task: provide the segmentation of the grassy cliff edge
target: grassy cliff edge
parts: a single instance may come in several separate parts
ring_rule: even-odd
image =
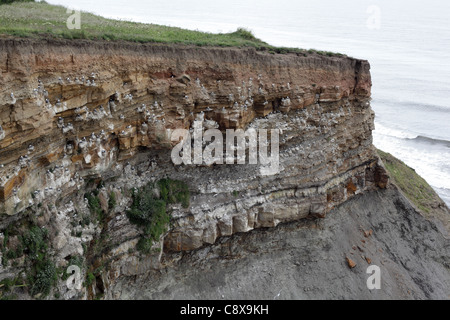
[[[44,2],[16,2],[11,4],[0,5],[0,37],[45,38],[80,39],[112,41],[127,41],[143,43],[168,43],[203,46],[236,47],[252,47],[258,50],[273,53],[279,53],[316,54],[330,56],[344,56],[341,54],[324,51],[279,47],[272,46],[254,36],[251,31],[244,28],[239,28],[234,32],[216,34],[153,24],[149,24],[120,20],[109,19],[87,12],[82,11],[80,15],[81,29],[68,29],[68,19],[73,13],[65,7],[57,5],[51,5]]]
[[[450,217],[448,209],[446,205],[443,201],[428,183],[421,176],[417,174],[415,170],[390,154],[379,150],[377,151],[387,170],[392,181],[415,206],[423,213],[426,218],[439,220],[446,228],[450,233]]]

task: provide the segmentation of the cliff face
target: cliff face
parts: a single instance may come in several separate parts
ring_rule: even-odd
[[[386,187],[387,177],[372,145],[373,113],[370,107],[370,68],[367,61],[343,57],[295,54],[275,55],[248,49],[184,47],[173,45],[138,45],[119,43],[12,40],[0,40],[0,212],[0,231],[30,221],[49,230],[49,243],[52,258],[58,266],[66,266],[71,257],[81,256],[91,265],[107,264],[107,270],[97,275],[97,285],[85,291],[86,297],[105,291],[120,277],[145,273],[152,268],[161,268],[161,257],[171,252],[192,250],[215,243],[218,238],[263,227],[273,227],[281,223],[313,217],[324,218],[329,211],[360,193]],[[275,175],[263,175],[261,165],[174,166],[170,158],[172,144],[167,129],[189,128],[202,111],[205,127],[280,129],[280,172]],[[154,247],[162,249],[144,258],[134,251],[141,230],[129,222],[125,213],[132,203],[132,190],[166,177],[186,182],[190,191],[190,207],[171,206],[172,221],[169,230]],[[85,193],[96,188],[103,218],[102,224],[93,218],[86,224],[80,222],[93,214],[85,198]],[[17,273],[24,263],[9,261],[0,268],[2,278]],[[17,229],[5,241],[5,247],[16,246],[21,230]],[[115,205],[107,207],[113,193]]]
[[[419,299],[450,299],[450,241],[436,230],[436,225],[419,214],[394,186],[390,185],[387,189],[369,191],[358,195],[332,210],[326,219],[308,219],[280,225],[275,228],[259,229],[221,239],[214,244],[181,256],[173,254],[164,256],[162,270],[154,270],[123,277],[113,283],[109,291],[109,298],[134,299],[184,299],[188,298],[203,299],[262,299],[273,300],[296,299]],[[368,275],[367,270],[371,264],[380,267],[380,289],[369,290],[367,286]],[[350,269],[345,258],[353,260],[354,267]]]

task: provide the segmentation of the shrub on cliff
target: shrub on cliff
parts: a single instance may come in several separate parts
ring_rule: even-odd
[[[155,185],[151,183],[144,187],[138,190],[134,190],[132,195],[133,201],[130,210],[127,211],[127,215],[131,223],[141,226],[143,229],[143,235],[137,245],[137,249],[143,253],[149,253],[154,242],[159,240],[162,234],[166,233],[170,220],[170,215],[167,211],[167,204],[177,203],[181,203],[186,209],[189,205],[189,200],[190,194],[187,186],[184,182],[170,179],[163,179],[157,182],[159,189],[159,196],[155,190]]]
[[[257,39],[250,30],[243,28],[239,28],[233,33],[232,34],[237,36],[241,38],[246,40],[257,41],[262,41],[258,39]]]
[[[57,270],[54,264],[51,260],[47,259],[46,260],[38,262],[34,268],[34,274],[29,274],[29,282],[31,285],[30,293],[34,296],[39,295],[47,296],[50,292],[52,288],[57,282],[58,278],[57,277]]]
[[[55,265],[51,260],[48,253],[48,232],[46,229],[33,226],[26,234],[21,237],[22,242],[26,256],[26,260],[29,267],[27,271],[27,281],[29,289],[29,293],[33,296],[45,297],[49,294],[53,286],[57,283],[58,275]]]
[[[48,232],[46,229],[42,229],[34,225],[22,238],[22,242],[27,251],[30,256],[34,257],[38,257],[43,254],[47,251],[47,245],[46,241],[48,236]]]
[[[130,222],[143,227],[143,232],[144,234],[139,241],[137,245],[138,250],[143,253],[149,253],[154,241],[158,241],[162,234],[167,231],[167,227],[170,221],[170,217],[166,210],[166,202],[163,200],[155,199],[152,190],[148,187],[144,187],[143,189],[133,192],[133,203],[131,209],[127,213]]]
[[[56,267],[49,254],[49,234],[47,229],[31,224],[31,226],[26,230],[19,233],[17,238],[21,241],[14,250],[10,250],[6,252],[6,257],[10,259],[15,259],[24,256],[25,272],[27,278],[22,280],[22,275],[16,279],[15,278],[13,287],[20,286],[27,286],[29,294],[35,297],[43,298],[48,295],[57,282],[58,278],[58,272]],[[26,284],[17,285],[17,281],[25,281]]]
[[[147,226],[152,224],[153,220],[158,217],[166,215],[166,203],[162,200],[155,199],[149,194],[144,191],[139,191],[132,197],[134,198],[132,207],[127,213],[129,218],[131,222],[138,225],[147,227]]]
[[[88,201],[88,205],[92,214],[95,217],[101,222],[104,218],[104,213],[101,207],[99,198],[98,197],[95,193],[87,193],[86,192],[85,197]]]
[[[188,187],[184,182],[175,180],[167,179],[161,179],[158,183],[159,187],[161,191],[161,196],[164,201],[169,204],[180,203],[182,204],[183,208],[188,208],[189,206],[190,193],[189,192]]]

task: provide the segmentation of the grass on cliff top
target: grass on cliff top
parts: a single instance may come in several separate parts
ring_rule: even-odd
[[[45,38],[78,39],[117,41],[127,41],[143,43],[173,43],[202,46],[239,47],[252,47],[262,51],[267,51],[271,53],[301,53],[305,55],[314,53],[329,56],[344,56],[340,54],[330,52],[292,48],[276,47],[270,45],[257,38],[248,30],[241,28],[234,32],[217,34],[188,30],[180,28],[118,20],[107,19],[87,12],[81,12],[81,30],[71,30],[67,28],[67,20],[72,13],[67,13],[67,8],[42,2],[14,2],[13,4],[0,4],[0,36],[10,36],[26,38]]]
[[[377,149],[379,155],[386,167],[393,182],[402,190],[405,195],[416,207],[428,214],[435,203],[440,202],[440,198],[435,192],[430,185],[411,168],[401,161],[390,154]]]

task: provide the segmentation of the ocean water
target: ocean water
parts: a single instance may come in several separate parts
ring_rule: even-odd
[[[450,1],[440,0],[339,0],[306,1],[302,0],[182,0],[158,1],[118,0],[98,0],[94,2],[87,0],[46,0],[51,3],[92,12],[106,17],[175,26],[210,32],[231,32],[242,26],[249,29],[259,38],[273,45],[317,49],[344,53],[350,56],[370,60],[373,83],[372,94],[372,106],[376,114],[374,137],[374,144],[379,148],[394,155],[413,168],[428,181],[446,203],[450,206],[450,22]]]

